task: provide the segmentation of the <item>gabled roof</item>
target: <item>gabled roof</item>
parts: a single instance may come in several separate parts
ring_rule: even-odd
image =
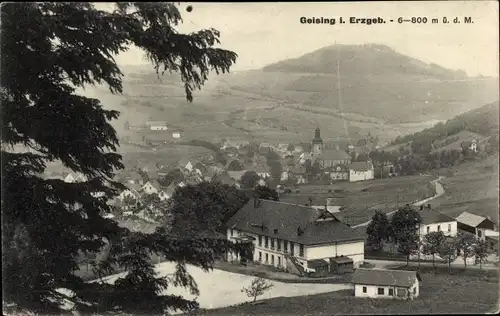
[[[473,227],[477,227],[479,225],[484,221],[488,219],[481,216],[466,212],[463,212],[456,218],[457,222]]]
[[[326,149],[319,155],[313,156],[314,161],[315,160],[334,160],[332,161],[339,160],[346,160],[350,159],[350,156],[346,152],[342,150],[332,149]]]
[[[352,170],[360,172],[361,171],[366,171],[371,170],[373,169],[373,165],[371,162],[367,161],[368,162],[353,162],[348,165],[349,169]]]
[[[332,216],[333,220],[319,221],[315,221],[323,214],[323,210],[317,210],[311,207],[304,206],[281,202],[259,199],[257,207],[253,204],[256,202],[252,199],[229,220],[226,225],[229,228],[235,228],[244,232],[258,234],[282,239],[307,245],[330,243],[334,242],[363,240],[364,238],[360,234],[341,222],[337,220]],[[303,232],[299,237],[298,232],[299,227]]]
[[[449,216],[432,209],[426,208],[424,206],[423,210],[419,210],[419,213],[422,219],[422,224],[426,224],[427,225],[437,223],[452,222],[456,221],[456,220]]]
[[[352,278],[352,283],[356,284],[371,285],[391,286],[406,287],[410,287],[414,284],[419,277],[416,271],[393,270],[371,269],[367,269],[359,268],[354,271]]]

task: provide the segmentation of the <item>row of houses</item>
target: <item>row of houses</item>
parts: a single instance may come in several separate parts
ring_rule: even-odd
[[[397,298],[411,299],[419,296],[419,288],[420,276],[415,271],[408,271],[363,269],[359,267],[364,261],[365,239],[364,234],[344,223],[341,213],[338,209],[333,210],[326,206],[322,207],[306,206],[282,202],[257,199],[252,199],[226,223],[228,241],[251,244],[253,250],[249,253],[227,253],[227,261],[250,261],[283,269],[288,272],[304,276],[323,276],[335,274],[354,272],[352,279],[355,286],[355,295],[362,297]],[[496,236],[494,247],[498,246],[498,228],[490,219],[465,212],[454,218],[441,213],[427,205],[419,208],[422,221],[417,230],[421,238],[432,232],[441,231],[448,237],[455,237],[459,231],[468,231],[481,240],[489,240],[487,236]]]

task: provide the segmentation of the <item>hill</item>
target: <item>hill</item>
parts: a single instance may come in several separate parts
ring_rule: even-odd
[[[124,94],[115,100],[115,105],[123,114],[115,125],[121,128],[126,120],[131,124],[140,124],[150,119],[167,121],[170,126],[182,128],[186,138],[213,141],[223,138],[240,138],[270,142],[309,141],[315,127],[320,126],[325,139],[329,140],[354,142],[368,133],[379,137],[381,143],[390,141],[397,135],[413,133],[432,126],[438,121],[445,120],[483,104],[498,99],[498,78],[475,79],[465,77],[462,72],[447,69],[399,54],[390,48],[382,45],[337,45],[324,48],[292,60],[288,60],[267,66],[260,70],[236,72],[219,76],[211,76],[201,90],[195,92],[193,103],[188,103],[185,98],[183,85],[178,74],[166,74],[159,79],[150,67],[125,67]],[[134,137],[129,132],[119,128],[121,136]],[[340,65],[340,77],[336,75],[337,58]],[[339,81],[342,103],[339,102]],[[107,93],[104,89],[100,89],[99,94]]]
[[[499,132],[499,102],[497,101],[467,112],[450,119],[443,123],[441,122],[432,127],[419,132],[401,137],[397,137],[386,150],[395,150],[401,146],[406,147],[411,143],[414,149],[423,146],[431,146],[434,151],[438,151],[454,149],[461,150],[461,142],[475,140],[481,143],[486,141],[491,137],[497,137]]]

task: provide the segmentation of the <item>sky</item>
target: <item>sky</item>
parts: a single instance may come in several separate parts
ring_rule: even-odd
[[[261,68],[271,63],[290,58],[295,58],[323,47],[335,44],[362,44],[369,43],[384,44],[403,54],[452,69],[462,69],[472,76],[480,75],[498,76],[499,62],[499,6],[497,1],[422,1],[415,2],[400,1],[396,2],[293,3],[183,3],[179,5],[184,23],[177,28],[179,32],[189,32],[212,27],[221,32],[221,47],[235,51],[239,56],[231,70],[235,71]],[[350,19],[349,17],[365,18],[379,16],[387,20],[394,19],[394,23],[368,25],[364,24],[300,24],[300,17],[312,18],[317,17]],[[119,65],[138,65],[147,63],[139,49],[133,47],[128,51],[116,57]],[[427,24],[397,24],[398,17],[427,17]],[[443,17],[453,18],[458,17],[462,20],[461,24],[442,24]],[[466,24],[462,21],[465,16],[471,17],[474,23]],[[439,24],[431,24],[431,18],[439,18]],[[185,11],[188,4],[194,9],[190,12]]]

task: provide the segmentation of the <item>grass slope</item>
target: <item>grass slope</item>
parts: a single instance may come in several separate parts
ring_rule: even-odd
[[[495,270],[481,275],[469,276],[465,275],[427,274],[422,274],[422,281],[420,285],[420,297],[412,301],[406,301],[378,299],[354,298],[352,290],[341,291],[322,294],[287,298],[278,298],[267,300],[257,305],[245,304],[238,306],[219,309],[199,311],[193,315],[208,316],[250,316],[254,315],[265,316],[282,316],[301,315],[305,316],[338,315],[359,315],[366,314],[389,315],[420,314],[446,314],[481,313],[494,312],[498,310],[498,275]]]

